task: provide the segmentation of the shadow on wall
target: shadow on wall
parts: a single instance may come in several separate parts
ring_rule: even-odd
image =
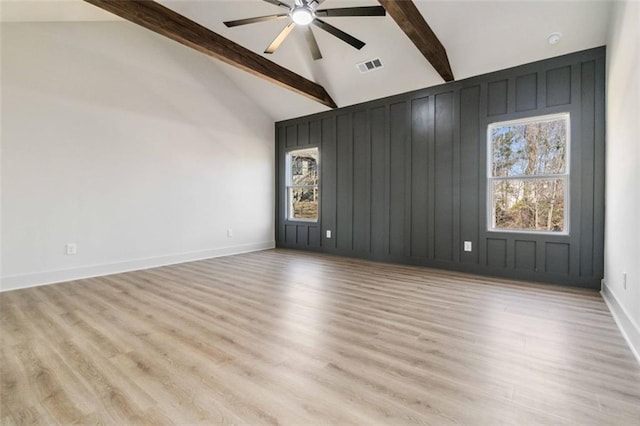
[[[262,136],[258,126],[252,126],[246,115],[257,109],[216,66],[215,60],[170,40],[123,22],[64,23],[2,24],[3,39],[7,41],[19,39],[19,43],[3,42],[4,54],[21,60],[2,63],[4,81],[23,82],[24,86],[12,88],[37,92],[71,102],[78,102],[122,110],[160,119],[185,123],[208,130],[219,138],[220,122],[226,130],[243,126],[243,136],[248,129],[257,137]],[[13,72],[22,74],[21,78],[11,78]],[[156,67],[158,63],[172,65],[166,68]],[[114,89],[107,92],[103,87],[109,87]],[[166,87],[174,88],[170,93]]]

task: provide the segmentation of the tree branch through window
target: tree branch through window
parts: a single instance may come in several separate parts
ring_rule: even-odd
[[[491,124],[488,129],[489,149],[489,164],[488,185],[490,209],[489,230],[534,231],[568,233],[567,221],[569,170],[568,156],[569,136],[569,113]]]

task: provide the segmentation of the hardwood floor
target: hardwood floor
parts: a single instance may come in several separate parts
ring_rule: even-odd
[[[390,424],[630,424],[640,424],[640,368],[620,334],[599,293],[501,280],[413,267],[384,264],[285,250],[267,251],[1,293],[1,424],[135,424]]]

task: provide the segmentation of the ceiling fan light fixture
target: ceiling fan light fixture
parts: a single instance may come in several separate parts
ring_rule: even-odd
[[[300,25],[307,25],[311,23],[315,18],[313,12],[309,8],[305,7],[295,7],[291,13],[291,18],[295,24]]]

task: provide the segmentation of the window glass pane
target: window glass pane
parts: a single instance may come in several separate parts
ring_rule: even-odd
[[[530,176],[550,174],[564,174],[566,167],[566,155],[568,124],[568,116],[533,122],[516,123],[492,126],[490,132],[492,151],[492,176],[504,177],[509,176]]]
[[[290,188],[289,191],[290,219],[297,219],[316,220],[318,217],[318,193],[317,188]]]
[[[559,232],[564,231],[564,210],[565,206],[564,193],[564,178],[556,178],[552,179],[509,179],[493,181],[493,201],[494,229],[504,229]]]
[[[319,149],[316,147],[290,151],[287,155],[287,165],[288,169],[287,174],[287,216],[289,220],[295,220],[318,221],[318,197]]]
[[[308,186],[317,185],[318,181],[318,148],[294,151],[290,154],[291,180],[291,184]]]

